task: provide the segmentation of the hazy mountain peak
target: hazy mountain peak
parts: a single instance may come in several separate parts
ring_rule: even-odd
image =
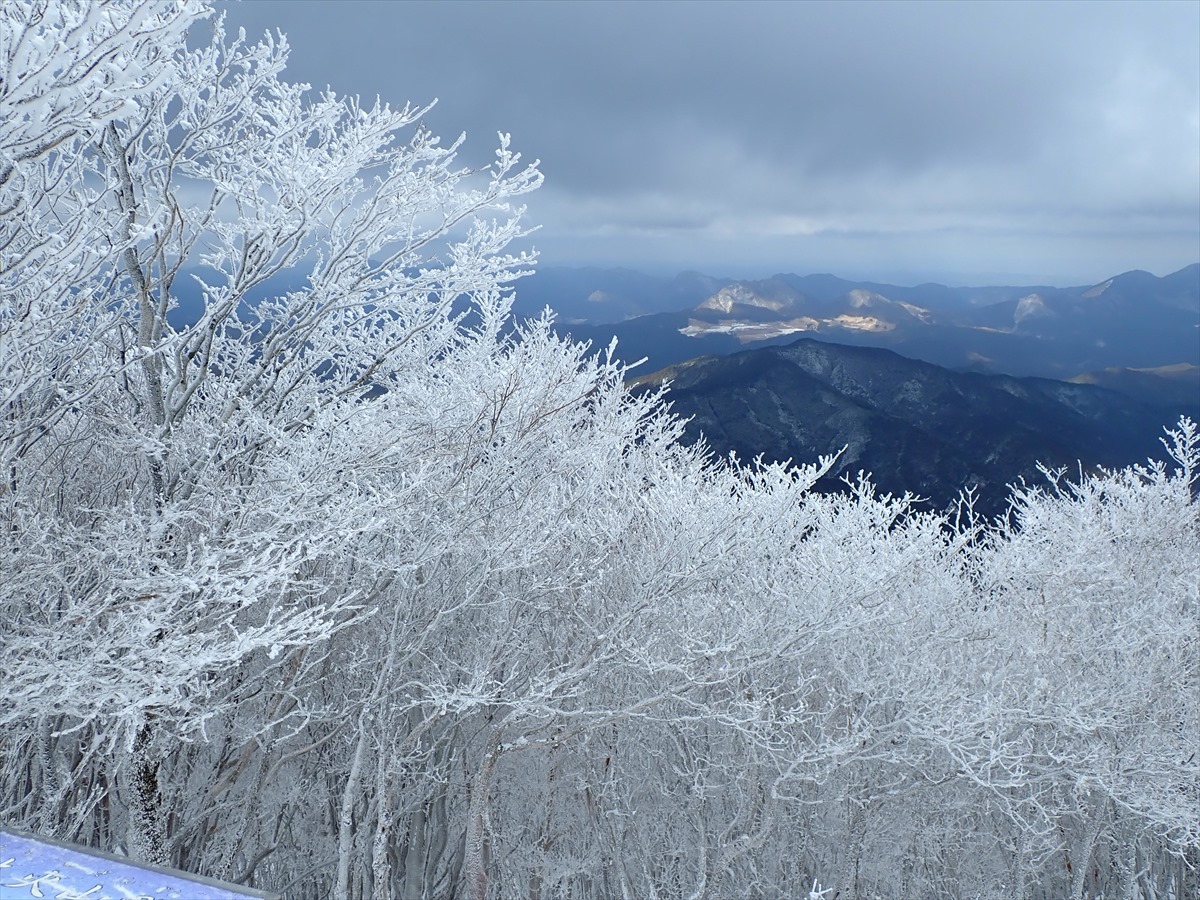
[[[862,289],[855,289],[850,291],[848,296],[851,307],[856,308],[862,308],[867,307],[881,303],[892,303],[889,299],[883,295],[870,290]]]
[[[912,316],[925,324],[930,324],[934,321],[933,313],[928,309],[910,303],[900,302],[897,304],[904,309]]]
[[[777,312],[795,305],[800,298],[799,294],[786,285],[767,282],[746,282],[742,281],[723,287],[700,304],[698,308],[730,313],[738,306],[769,310]]]
[[[1100,284],[1095,286],[1084,292],[1081,296],[1086,299],[1090,299],[1099,296],[1112,286],[1114,279],[1110,279]]]
[[[1051,311],[1047,308],[1044,297],[1037,293],[1032,293],[1023,297],[1018,301],[1014,316],[1014,324],[1018,325],[1026,319],[1049,315]]]

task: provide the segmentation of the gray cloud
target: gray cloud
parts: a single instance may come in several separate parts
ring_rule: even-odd
[[[1137,266],[1163,273],[1200,257],[1200,4],[1139,2],[1011,3],[790,3],[244,2],[227,6],[230,25],[256,33],[278,27],[291,39],[293,78],[398,103],[441,98],[427,123],[448,138],[468,130],[468,160],[486,161],[498,130],[512,132],[515,147],[542,160],[548,185],[528,201],[545,261],[737,270],[834,269],[848,276],[1007,277],[1079,283]]]

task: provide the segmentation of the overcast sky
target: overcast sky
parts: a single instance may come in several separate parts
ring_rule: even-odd
[[[1200,259],[1200,2],[861,2],[383,2],[245,0],[228,5],[228,24],[256,35],[269,27],[285,31],[292,48],[290,78],[396,103],[440,101],[425,121],[447,141],[467,131],[466,163],[489,162],[500,130],[511,132],[515,149],[541,161],[547,184],[527,200],[543,265],[621,265],[657,272],[697,269],[713,275],[754,276],[818,272],[898,282],[1086,284],[1135,267],[1163,275]]]

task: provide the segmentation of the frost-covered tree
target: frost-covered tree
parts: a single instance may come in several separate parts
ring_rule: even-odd
[[[242,693],[310,674],[308,658],[332,633],[375,614],[389,575],[362,566],[354,545],[377,539],[390,507],[403,504],[407,485],[375,486],[371,474],[404,445],[407,422],[367,426],[389,404],[364,401],[478,341],[496,347],[501,287],[525,262],[502,251],[521,230],[506,201],[536,186],[541,176],[502,144],[491,170],[470,174],[426,131],[400,135],[419,120],[421,108],[364,107],[329,94],[307,101],[304,88],[279,81],[288,50],[283,39],[227,42],[218,20],[209,46],[189,53],[182,34],[209,13],[197,4],[13,4],[3,10],[3,293],[4,496],[8,553],[4,583],[6,687],[0,718],[8,726],[35,720],[46,796],[90,810],[109,796],[105,787],[82,792],[71,772],[96,754],[127,754],[104,778],[123,778],[130,851],[159,863],[172,855],[158,769],[181,742],[210,739],[209,723],[242,703]],[[203,309],[197,321],[173,327],[177,277],[195,278],[203,287]],[[480,322],[471,336],[449,310],[461,296],[478,304]],[[270,729],[307,714],[289,706],[259,725]],[[50,762],[65,739],[83,760]],[[284,291],[265,287],[286,272],[298,276]]]
[[[630,395],[619,360],[558,338],[549,321],[511,322],[509,286],[533,260],[508,248],[525,233],[513,201],[541,181],[502,138],[492,166],[471,172],[419,124],[424,108],[373,106],[284,82],[285,39],[232,37],[200,2],[11,3],[0,6],[0,508],[4,535],[0,606],[0,821],[301,898],[586,897],[1182,897],[1195,890],[1200,542],[1194,487],[1200,452],[1191,422],[1172,432],[1176,471],[1154,466],[1015,491],[1010,515],[998,523],[923,514],[914,498],[879,496],[864,477],[839,498],[808,493],[826,466],[745,466],[684,448],[661,395]]]

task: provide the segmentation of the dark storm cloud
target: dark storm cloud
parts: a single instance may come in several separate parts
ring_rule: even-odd
[[[903,265],[932,277],[1000,273],[1082,281],[1136,266],[1164,270],[1196,261],[1200,241],[1200,3],[501,3],[339,3],[249,2],[228,6],[230,22],[256,34],[271,26],[287,32],[293,48],[291,77],[397,103],[441,98],[427,122],[447,139],[468,130],[469,159],[485,161],[499,129],[513,133],[514,146],[542,160],[548,185],[529,202],[548,261],[839,270],[848,275],[882,275]],[[1111,236],[1129,230],[1127,249]]]

